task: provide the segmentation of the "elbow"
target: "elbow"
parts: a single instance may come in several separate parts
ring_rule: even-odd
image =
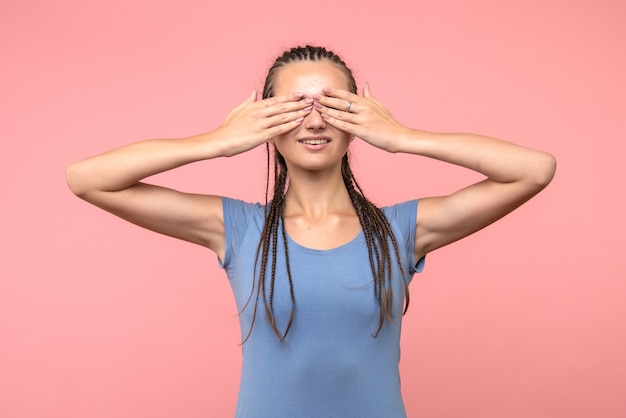
[[[556,158],[552,155],[542,151],[541,154],[533,166],[530,175],[531,176],[533,185],[539,190],[545,188],[552,180],[555,174],[557,165]]]
[[[557,166],[557,162],[555,157],[551,154],[545,152],[542,164],[542,170],[543,174],[542,178],[542,182],[541,184],[545,187],[551,182],[555,175]]]
[[[79,197],[83,196],[85,191],[81,187],[80,183],[81,176],[79,172],[80,171],[77,165],[79,163],[71,163],[66,169],[66,174],[65,172],[66,179],[66,183],[71,192],[75,195]]]

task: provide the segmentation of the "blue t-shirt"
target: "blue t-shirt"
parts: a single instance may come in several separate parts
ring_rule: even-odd
[[[382,209],[388,219],[397,240],[406,277],[402,278],[399,267],[394,263],[392,283],[394,295],[393,324],[386,320],[378,336],[373,338],[378,326],[379,308],[373,289],[373,279],[363,231],[350,242],[330,250],[319,250],[303,247],[288,237],[288,251],[296,303],[294,322],[284,342],[280,341],[267,321],[262,300],[256,300],[254,266],[256,252],[264,222],[264,205],[223,198],[226,250],[222,266],[226,270],[240,313],[242,338],[249,333],[254,304],[258,303],[256,319],[250,337],[243,345],[243,362],[236,417],[310,418],[395,418],[406,417],[400,390],[399,364],[400,354],[400,334],[404,293],[404,280],[410,281],[415,272],[423,269],[424,259],[415,264],[413,252],[417,205],[415,200]],[[283,241],[279,235],[277,247],[276,279],[274,295],[274,309],[278,328],[284,331],[292,306],[285,264]],[[268,266],[267,285],[269,290],[270,272]]]

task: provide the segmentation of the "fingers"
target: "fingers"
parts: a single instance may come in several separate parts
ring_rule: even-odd
[[[304,119],[313,109],[313,99],[309,98],[303,99],[303,93],[294,93],[290,95],[276,96],[269,98],[263,100],[261,104],[266,115],[265,120],[265,130],[267,135],[271,138],[290,131],[296,128],[302,123]]]
[[[328,87],[322,89],[323,96],[341,99],[345,101],[350,101],[350,100],[354,101],[354,99],[359,97],[357,95],[346,90],[330,88],[326,88]]]
[[[345,90],[324,88],[321,95],[317,95],[313,96],[316,102],[322,104],[323,106],[344,112],[357,113],[355,108],[357,108],[362,99],[358,96]]]
[[[272,99],[267,99],[266,106],[266,115],[271,116],[278,115],[291,112],[295,112],[311,106],[313,103],[313,99],[308,98],[306,99],[301,99],[297,101],[275,102],[273,103],[269,101]]]
[[[263,107],[270,108],[274,111],[279,111],[284,109],[284,104],[297,103],[303,98],[303,93],[297,92],[287,95],[275,96],[263,99],[261,103]]]
[[[280,125],[294,121],[299,119],[300,123],[311,111],[313,107],[312,105],[308,105],[307,107],[286,112],[280,113],[270,116],[266,118],[266,127],[270,128],[271,127]]]
[[[303,93],[295,93],[291,95],[277,96],[265,99],[260,103],[262,114],[265,118],[266,124],[268,128],[282,124],[291,122],[299,118],[303,118],[310,113],[313,107],[313,99],[309,98],[303,99]]]
[[[257,98],[257,94],[256,90],[252,89],[251,93],[249,94],[247,98],[233,109],[233,111],[239,111],[248,105],[255,102]]]
[[[367,81],[363,89],[363,95],[364,97],[369,99],[373,99],[373,97],[371,93],[370,87],[368,82]]]
[[[337,125],[337,121],[344,121],[349,122],[352,124],[357,123],[362,118],[358,115],[365,109],[363,102],[357,96],[350,93],[350,96],[341,94],[342,98],[323,96],[317,97],[314,104],[315,109],[321,114],[323,118],[333,125],[341,129],[345,128],[345,124]]]
[[[304,118],[305,117],[301,116],[297,118],[271,127],[266,130],[267,134],[268,134],[269,138],[273,138],[278,135],[288,132],[296,128],[303,122]]]
[[[377,104],[378,105],[383,105],[372,95],[370,86],[368,82],[367,81],[363,89],[363,97]]]

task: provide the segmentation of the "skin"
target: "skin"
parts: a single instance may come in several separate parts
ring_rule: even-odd
[[[352,136],[326,122],[319,108],[313,107],[300,126],[291,131],[276,137],[272,141],[286,161],[290,178],[290,183],[285,199],[285,209],[284,216],[286,230],[293,240],[306,247],[320,249],[330,249],[349,242],[360,232],[361,226],[357,215],[341,177],[341,160],[348,150]],[[292,91],[302,92],[304,98],[318,98],[325,87],[330,86],[342,89],[349,89],[346,77],[339,67],[326,61],[314,62],[295,63],[283,68],[277,75],[275,91],[276,95],[284,95]],[[330,141],[328,144],[310,147],[299,142],[305,138],[323,138]]]
[[[295,241],[310,248],[329,249],[348,242],[358,234],[361,227],[341,178],[341,159],[348,149],[353,136],[387,152],[420,155],[471,169],[484,175],[486,179],[446,196],[420,199],[414,249],[416,260],[436,249],[476,232],[507,214],[528,200],[550,183],[557,163],[550,154],[481,135],[425,132],[400,124],[372,94],[367,84],[362,95],[350,94],[346,77],[339,67],[328,61],[291,63],[280,70],[275,81],[275,96],[264,101],[258,99],[254,90],[244,102],[230,112],[222,125],[213,131],[190,137],[177,139],[156,139],[130,144],[72,164],[67,169],[67,181],[70,189],[79,197],[122,218],[148,229],[207,247],[224,260],[225,238],[221,197],[185,193],[141,182],[146,177],[197,161],[237,155],[267,142],[273,143],[286,159],[290,180],[285,202],[285,223],[287,231]],[[321,146],[306,145],[299,141],[313,138],[330,140],[328,144]],[[353,103],[346,112],[348,102]]]

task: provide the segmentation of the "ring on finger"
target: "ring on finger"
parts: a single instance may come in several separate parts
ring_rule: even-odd
[[[352,105],[352,101],[348,101],[348,102],[345,109],[346,112],[350,112],[351,107]]]

